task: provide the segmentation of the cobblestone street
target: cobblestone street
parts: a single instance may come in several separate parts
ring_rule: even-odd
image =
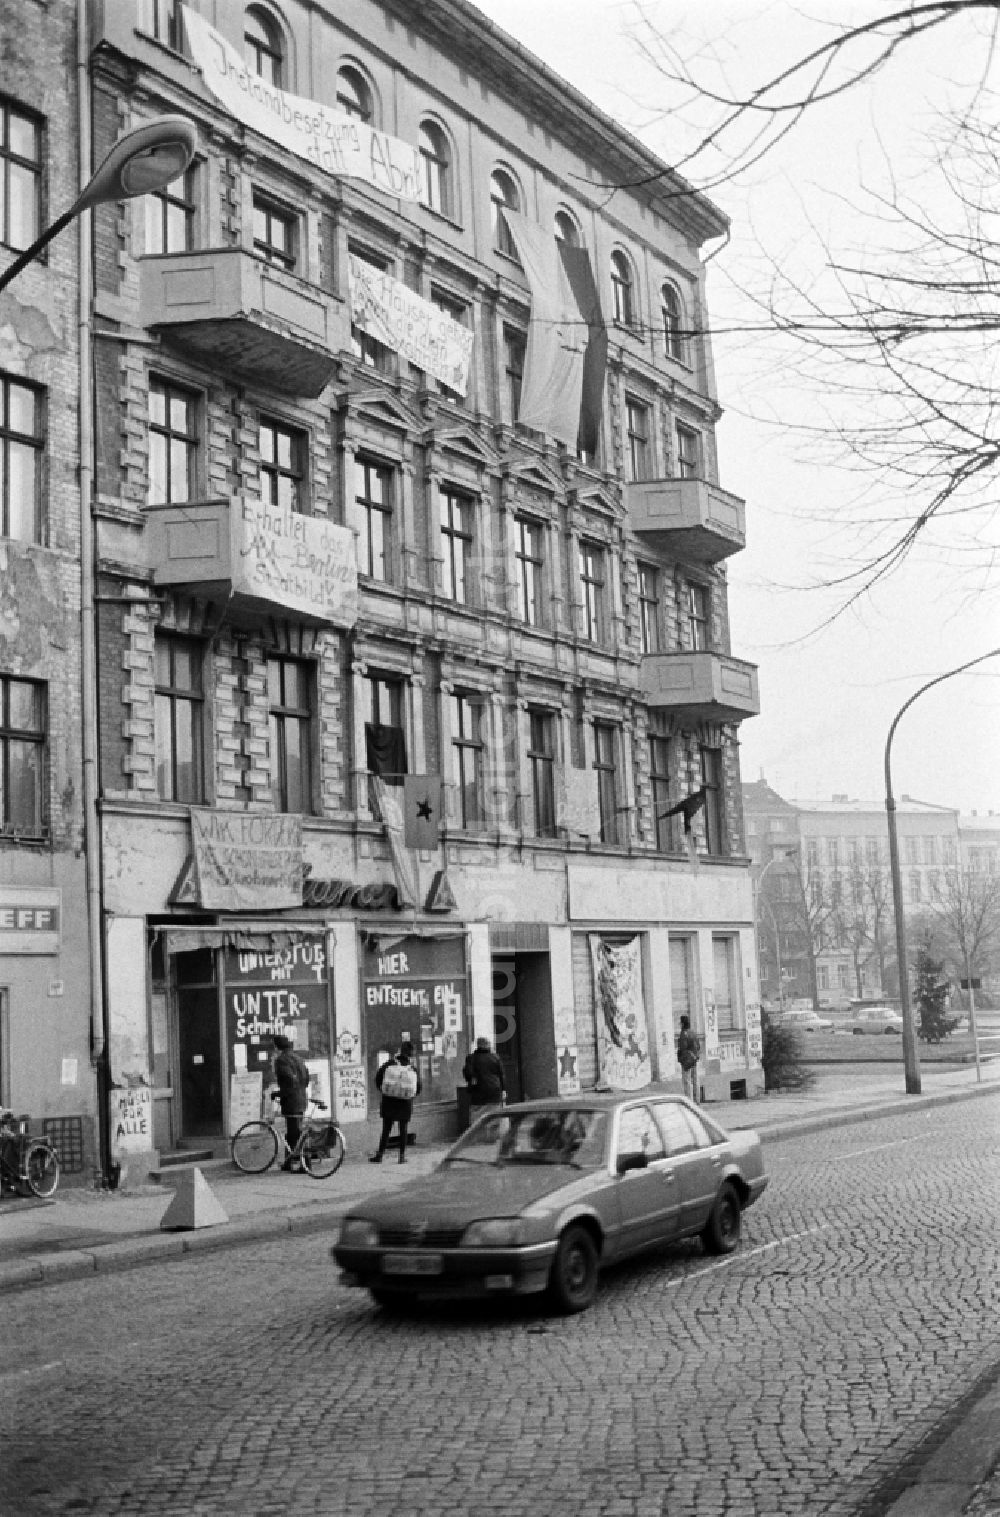
[[[768,1143],[771,1188],[746,1218],[743,1247],[732,1259],[708,1259],[697,1244],[674,1247],[607,1275],[595,1309],[575,1319],[550,1316],[539,1306],[443,1309],[394,1320],[338,1283],[323,1234],[45,1287],[7,1298],[0,1421],[4,1455],[2,1507],[20,1514],[82,1512],[107,1514],[426,1513],[551,1517],[581,1511],[615,1517],[795,1517],[798,1513],[877,1516],[893,1498],[892,1473],[912,1458],[970,1384],[999,1362],[1000,1099],[992,1097]]]

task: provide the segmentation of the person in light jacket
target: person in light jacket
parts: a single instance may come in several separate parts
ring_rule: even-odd
[[[382,1120],[382,1131],[376,1153],[370,1156],[370,1162],[381,1164],[393,1125],[398,1124],[400,1146],[399,1163],[405,1163],[408,1128],[412,1116],[413,1098],[420,1093],[422,1086],[418,1071],[413,1063],[413,1044],[405,1040],[401,1045],[398,1054],[381,1065],[376,1074],[375,1083],[380,1095],[380,1113]],[[399,1075],[395,1071],[406,1071]]]

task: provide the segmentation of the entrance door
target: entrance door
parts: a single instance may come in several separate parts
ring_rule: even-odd
[[[492,960],[494,1011],[495,1046],[504,1068],[508,1100],[530,1099],[556,1095],[558,1088],[554,1041],[550,961],[546,952],[495,953]]]
[[[181,1096],[180,1131],[184,1138],[221,1135],[223,1128],[223,1076],[220,1016],[214,951],[209,948],[176,955],[175,967],[178,1032],[179,1083]]]

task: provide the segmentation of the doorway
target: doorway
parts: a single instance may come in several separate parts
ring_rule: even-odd
[[[174,1086],[180,1090],[180,1113],[176,1128],[184,1138],[221,1136],[224,1122],[221,1024],[215,950],[205,948],[174,955],[175,994],[177,1011],[179,1079]]]
[[[516,952],[503,951],[492,954],[494,1046],[503,1066],[508,1101],[515,1101],[556,1095],[558,1089],[549,956],[547,952]]]

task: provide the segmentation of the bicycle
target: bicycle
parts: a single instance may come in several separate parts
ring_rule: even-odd
[[[237,1131],[232,1140],[231,1151],[234,1164],[244,1173],[259,1174],[266,1172],[274,1163],[283,1148],[287,1162],[298,1162],[311,1178],[326,1179],[339,1169],[346,1155],[346,1142],[340,1129],[334,1121],[315,1114],[327,1110],[325,1103],[311,1099],[302,1121],[300,1136],[294,1147],[289,1144],[284,1133],[278,1130],[274,1115],[246,1122]],[[271,1099],[276,1103],[280,1098],[276,1092]]]
[[[6,1187],[24,1194],[24,1186],[38,1198],[46,1199],[56,1191],[60,1177],[60,1167],[57,1153],[48,1142],[29,1136],[26,1119],[17,1119],[11,1111],[0,1111],[0,1188]]]

